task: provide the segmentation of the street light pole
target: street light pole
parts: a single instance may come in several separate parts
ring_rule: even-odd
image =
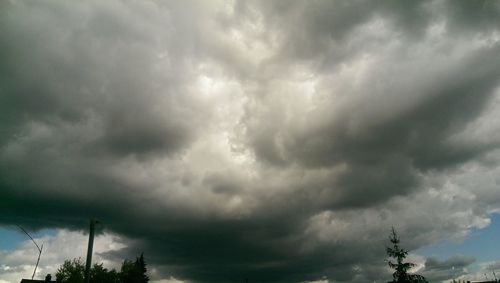
[[[90,272],[92,257],[93,249],[94,235],[95,225],[97,221],[93,219],[90,219],[90,226],[89,235],[88,246],[86,264],[85,274],[84,281],[85,283],[89,283],[90,279]]]

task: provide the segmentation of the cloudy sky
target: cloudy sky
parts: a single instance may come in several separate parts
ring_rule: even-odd
[[[415,270],[435,283],[454,278],[483,279],[499,267],[498,240],[500,233],[500,36],[500,1],[257,1],[25,1],[5,0],[0,5],[0,282],[15,283],[31,277],[37,251],[15,225],[25,227],[44,247],[37,277],[54,272],[65,259],[85,257],[89,217],[100,219],[94,259],[108,267],[119,267],[121,261],[144,252],[151,276],[156,282],[207,283],[254,282],[386,282],[391,278],[385,251],[391,226],[395,227],[416,266]]]

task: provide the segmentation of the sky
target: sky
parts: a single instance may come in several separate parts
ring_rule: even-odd
[[[88,218],[100,219],[93,260],[116,269],[124,259],[144,253],[152,282],[170,283],[293,282],[387,282],[392,278],[385,251],[391,226],[396,229],[417,273],[436,283],[457,279],[475,280],[500,269],[497,247],[500,230],[500,59],[500,1],[329,1],[258,0],[252,1],[141,1],[137,0],[83,1],[29,1],[6,0],[0,3],[0,283],[13,283],[32,276],[37,250],[16,225],[20,225],[45,246],[36,277],[55,272],[64,260],[86,256]]]

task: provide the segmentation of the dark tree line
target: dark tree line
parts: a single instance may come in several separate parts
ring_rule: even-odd
[[[119,272],[114,269],[109,270],[104,267],[102,263],[93,265],[90,271],[90,283],[145,283],[149,282],[149,278],[147,275],[147,269],[143,254],[142,254],[134,261],[126,259],[122,264],[121,269]],[[62,283],[84,283],[84,278],[85,268],[84,264],[80,258],[76,259],[66,260],[59,268],[56,273],[56,281]]]
[[[94,264],[90,271],[90,283],[145,283],[149,282],[146,265],[143,254],[142,254],[134,261],[125,259],[122,264],[121,268],[119,272],[113,269],[109,270],[101,264]],[[396,261],[389,260],[388,264],[390,268],[394,269],[393,278],[389,283],[428,283],[424,276],[407,273],[416,264],[404,261],[408,254],[408,250],[403,249],[400,245],[400,239],[393,227],[389,239],[393,246],[385,248],[389,257]],[[66,260],[58,269],[56,275],[56,281],[62,283],[83,283],[84,279],[85,265],[79,257],[78,259]]]

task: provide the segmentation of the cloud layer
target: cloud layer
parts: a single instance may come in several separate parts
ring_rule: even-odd
[[[33,228],[85,229],[88,216],[101,219],[106,229],[134,240],[118,253],[134,254],[143,250],[161,276],[196,282],[237,282],[246,278],[261,282],[297,282],[327,278],[334,282],[366,282],[391,278],[383,260],[388,231],[392,225],[400,231],[405,247],[412,249],[446,238],[464,238],[469,228],[488,226],[490,214],[500,210],[499,170],[500,68],[495,59],[500,55],[500,5],[492,1],[352,2],[318,1],[224,1],[210,2],[184,1],[146,2],[142,1],[30,2],[6,1],[0,10],[0,224],[20,224]],[[429,276],[446,279],[439,269],[450,262],[428,259]]]

